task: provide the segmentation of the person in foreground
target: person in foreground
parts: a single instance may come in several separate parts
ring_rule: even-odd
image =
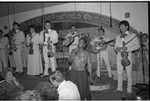
[[[49,77],[51,83],[56,87],[58,87],[57,90],[59,95],[59,99],[60,101],[64,100],[65,101],[69,101],[80,100],[80,95],[78,89],[78,88],[74,83],[70,81],[66,81],[63,76],[61,72],[57,70],[53,72],[52,72]]]
[[[74,82],[77,86],[79,90],[81,96],[81,100],[86,100],[84,99],[90,100],[91,98],[90,88],[90,84],[89,80],[90,78],[91,84],[93,82],[91,72],[91,61],[90,54],[87,52],[85,50],[87,44],[85,43],[87,43],[85,38],[84,37],[79,39],[79,43],[77,48],[73,49],[69,57],[69,64],[70,64],[72,68],[70,72],[70,81]],[[88,76],[87,70],[88,71],[90,76]]]
[[[16,96],[22,92],[24,92],[24,87],[17,81],[15,77],[14,77],[12,72],[13,72],[12,68],[7,67],[9,68],[5,68],[2,70],[2,74],[1,74],[4,79],[4,80],[0,82],[0,99],[5,100],[10,100],[15,99]]]
[[[35,87],[34,90],[38,92],[41,97],[41,99],[45,101],[46,100],[53,100],[58,101],[58,99],[59,95],[57,90],[55,86],[52,84],[46,81],[47,82],[42,82]]]

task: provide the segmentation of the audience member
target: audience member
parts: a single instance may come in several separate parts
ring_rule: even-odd
[[[57,71],[52,72],[52,73],[49,77],[50,80],[52,84],[56,87],[59,87],[57,89],[59,96],[59,100],[65,100],[63,101],[70,100],[68,101],[75,100],[80,100],[80,96],[78,88],[74,83],[70,81],[66,81],[63,76],[61,72],[57,70]]]
[[[8,100],[13,99],[17,96],[19,96],[17,95],[24,91],[24,88],[13,75],[12,70],[13,72],[12,68],[3,68],[1,75],[3,79],[4,77],[4,80],[0,82],[0,99],[6,100],[7,99]]]
[[[41,82],[41,83],[37,85],[34,89],[35,90],[39,93],[43,101],[44,100],[58,100],[58,98],[59,94],[58,94],[57,90],[54,85],[53,85],[48,82]]]

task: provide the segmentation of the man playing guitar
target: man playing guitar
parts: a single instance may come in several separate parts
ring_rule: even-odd
[[[99,36],[94,39],[91,43],[91,44],[95,46],[93,47],[97,49],[95,51],[97,54],[97,76],[100,77],[100,69],[102,66],[102,60],[103,58],[106,65],[106,68],[108,72],[108,76],[111,77],[112,77],[112,75],[110,67],[109,56],[108,51],[107,44],[102,44],[104,43],[109,40],[107,39],[109,38],[104,37],[104,35],[105,31],[102,27],[98,29],[98,34]]]
[[[64,42],[63,41],[64,46],[69,47],[69,55],[73,49],[77,48],[77,47],[79,40],[80,36],[79,32],[76,31],[76,27],[77,26],[73,25],[71,27],[71,32],[66,35]],[[71,67],[68,68],[71,69]]]

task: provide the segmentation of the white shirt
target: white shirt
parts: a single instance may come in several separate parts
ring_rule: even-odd
[[[25,41],[25,39],[23,31],[21,31],[17,30],[16,33],[13,38],[15,39],[15,44],[20,45]]]
[[[56,44],[58,41],[58,35],[56,31],[54,30],[49,29],[47,34],[46,32],[45,35],[45,41],[49,36],[50,40],[50,42],[51,40],[53,44]],[[41,43],[44,43],[44,39],[43,41],[44,38],[43,37],[43,31],[40,32],[40,37]]]
[[[59,94],[59,101],[63,101],[61,100],[67,101],[65,100],[69,101],[80,100],[80,96],[78,88],[73,82],[64,80],[59,86],[57,89],[57,90]]]

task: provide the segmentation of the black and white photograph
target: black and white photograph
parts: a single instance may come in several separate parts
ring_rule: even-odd
[[[106,1],[84,1],[59,1],[30,1],[26,0],[22,1],[10,1],[0,0],[0,101],[10,100],[11,101],[79,101],[123,100],[135,100],[139,101],[146,100],[150,100],[149,95],[149,14],[149,1]]]

